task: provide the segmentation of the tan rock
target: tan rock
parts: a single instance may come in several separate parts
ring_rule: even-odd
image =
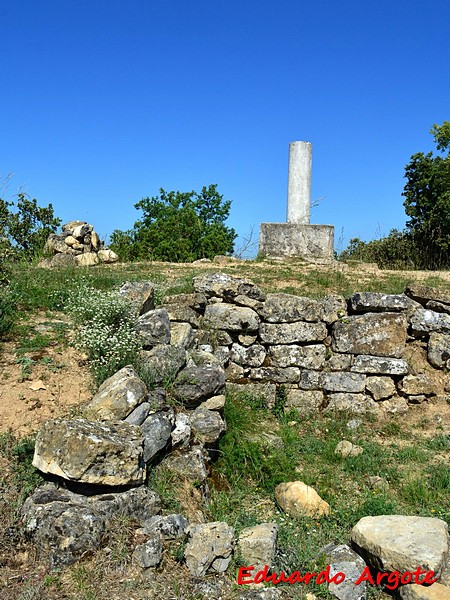
[[[118,261],[119,259],[118,255],[111,250],[109,249],[103,249],[98,251],[98,257],[101,262],[108,264],[114,263]]]
[[[450,600],[450,588],[438,583],[436,583],[428,587],[413,584],[402,586],[400,589],[400,596],[401,600]]]
[[[75,257],[75,261],[77,265],[77,266],[81,266],[84,267],[96,265],[99,263],[99,258],[96,253],[92,252],[88,253],[81,254]]]
[[[284,512],[292,516],[302,516],[321,517],[330,513],[330,505],[322,499],[313,488],[300,481],[280,483],[275,489],[275,496],[278,503]]]
[[[66,237],[64,241],[68,246],[72,246],[78,243],[76,239],[72,236],[70,235]]]
[[[348,457],[354,457],[359,455],[363,452],[363,448],[350,442],[346,440],[343,440],[336,445],[335,454],[339,455],[345,458]]]

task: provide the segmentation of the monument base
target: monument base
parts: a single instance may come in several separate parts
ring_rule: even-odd
[[[307,261],[314,262],[331,262],[334,258],[334,226],[326,225],[318,225],[287,223],[261,223],[260,227],[259,254],[272,258],[288,257],[291,258],[301,258]]]

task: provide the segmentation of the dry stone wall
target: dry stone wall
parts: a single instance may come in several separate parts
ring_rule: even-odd
[[[161,515],[161,499],[145,485],[148,472],[157,464],[164,465],[177,481],[186,480],[207,494],[208,463],[217,456],[217,443],[227,427],[223,415],[226,390],[244,391],[263,398],[269,408],[279,401],[303,414],[344,411],[346,415],[370,413],[381,417],[407,413],[411,404],[421,403],[445,392],[442,373],[450,367],[450,295],[420,286],[409,287],[404,294],[357,293],[346,299],[335,294],[319,300],[280,293],[266,294],[250,281],[218,272],[194,278],[194,293],[169,297],[156,309],[150,282],[125,284],[119,292],[133,300],[143,344],[142,359],[154,381],[149,390],[130,364],[105,381],[83,411],[83,418],[47,421],[38,433],[33,464],[53,481],[37,489],[21,509],[26,532],[54,567],[72,563],[99,546],[117,514],[133,515],[146,542],[135,547],[132,561],[143,570],[160,564],[168,539],[185,538],[185,562],[193,577],[226,571],[237,546],[249,564],[272,564],[276,548],[278,525],[265,522],[243,531],[238,540],[233,528],[224,522],[204,523],[202,515],[189,521],[182,515]],[[420,519],[412,530],[421,532],[421,517],[381,517],[376,517],[381,538],[372,540],[359,522],[353,533],[353,544],[368,564],[378,568],[393,555],[392,529],[413,538],[409,519]],[[426,539],[413,540],[411,556],[395,558],[395,568],[402,570],[433,556],[432,566],[439,575],[449,554],[447,525],[438,519],[429,519]],[[273,491],[280,507],[289,514],[296,510],[319,517],[331,508],[303,482],[284,482]],[[330,562],[341,565],[342,551],[353,553],[347,547],[329,548]],[[343,441],[342,456],[358,453],[362,449]],[[356,555],[349,572],[360,572],[362,558]],[[351,598],[364,597],[364,589],[358,587]],[[170,381],[171,402],[163,384]],[[413,349],[424,359],[417,362]]]

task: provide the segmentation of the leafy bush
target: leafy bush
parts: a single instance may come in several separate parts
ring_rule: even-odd
[[[81,326],[76,335],[75,346],[86,353],[95,385],[99,386],[103,381],[128,364],[137,364],[139,353],[142,346],[139,334],[134,330],[135,318],[133,306],[128,299],[119,295],[118,292],[97,290],[89,285],[85,286],[71,292],[66,303],[67,310],[76,324]]]
[[[31,259],[40,254],[50,233],[55,232],[62,221],[58,218],[55,218],[53,208],[51,204],[46,207],[39,207],[36,199],[30,199],[25,193],[18,193],[16,203],[0,198],[0,238],[4,248],[16,257]]]
[[[232,254],[236,235],[234,229],[227,227],[225,222],[229,215],[231,201],[224,201],[222,196],[218,193],[216,184],[208,187],[203,187],[200,193],[194,191],[184,193],[160,189],[160,196],[144,198],[134,206],[143,211],[143,218],[136,222],[133,229],[128,231],[115,230],[111,236],[111,249],[117,253],[122,260],[158,260],[176,262],[189,262],[202,258],[212,258],[218,254]]]

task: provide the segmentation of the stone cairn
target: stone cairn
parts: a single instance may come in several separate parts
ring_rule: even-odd
[[[44,247],[44,253],[52,256],[51,258],[43,259],[39,265],[44,267],[91,266],[101,263],[113,263],[118,261],[118,256],[111,250],[104,247],[104,243],[95,231],[93,225],[87,223],[87,222],[74,220],[67,223],[62,226],[62,232],[59,234],[50,234]]]
[[[278,525],[272,522],[245,528],[239,535],[225,522],[204,522],[202,514],[192,510],[190,515],[165,514],[159,495],[145,485],[147,474],[157,465],[165,466],[179,486],[188,482],[208,498],[208,465],[217,455],[217,442],[227,427],[223,417],[226,391],[245,391],[272,406],[282,385],[287,406],[296,409],[302,417],[315,412],[342,412],[352,418],[348,426],[358,427],[358,415],[369,413],[381,418],[407,413],[410,407],[444,393],[439,373],[450,366],[450,294],[421,286],[408,287],[405,294],[354,293],[348,300],[333,294],[320,301],[282,293],[265,294],[253,282],[218,272],[194,278],[194,293],[167,297],[163,306],[155,307],[151,282],[127,283],[119,291],[136,304],[137,328],[143,339],[142,357],[154,380],[150,390],[129,365],[105,381],[84,409],[82,418],[52,420],[44,423],[37,435],[33,465],[53,481],[41,486],[23,503],[22,518],[29,537],[54,568],[75,561],[98,548],[118,514],[133,517],[142,541],[133,551],[133,562],[143,570],[159,566],[172,539],[186,540],[184,559],[192,578],[224,573],[237,550],[244,566],[255,565],[255,571],[274,564],[276,558]],[[377,571],[414,571],[418,567],[435,572],[439,582],[432,585],[433,598],[449,599],[448,576],[449,541],[447,524],[442,519],[414,516],[366,516],[353,526],[348,545],[327,545],[322,552],[332,572],[345,572],[346,582],[327,588],[335,597],[356,600],[365,598],[365,583],[353,585],[367,565]],[[317,519],[330,513],[330,506],[310,487],[300,481],[280,483],[273,491],[280,509],[292,516],[308,515]],[[411,366],[405,358],[407,344],[426,348],[428,363]],[[364,450],[343,439],[335,450],[343,456],[354,456]],[[422,586],[402,585],[399,597],[411,600]],[[267,444],[278,443],[273,431],[264,438]],[[171,379],[170,399],[162,383]],[[280,598],[278,588],[270,598]]]

